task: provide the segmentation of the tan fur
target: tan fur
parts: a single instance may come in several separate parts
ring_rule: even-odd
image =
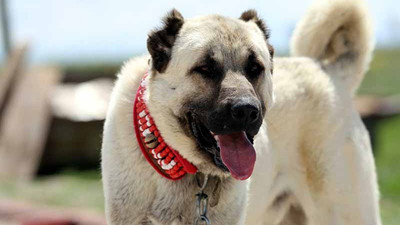
[[[323,189],[324,177],[324,169],[322,165],[319,164],[321,164],[320,159],[315,153],[316,152],[311,149],[307,149],[307,147],[303,145],[300,145],[300,154],[302,165],[304,168],[307,182],[309,186],[313,191],[314,192],[318,193],[319,192]]]
[[[298,24],[293,35],[291,43],[291,51],[293,56],[305,56],[319,60],[329,73],[341,77],[349,90],[353,94],[360,84],[365,73],[368,69],[374,42],[371,25],[364,0],[324,0],[322,1],[317,1],[310,9],[304,18]]]
[[[246,22],[214,15],[185,20],[173,47],[170,61],[164,73],[151,71],[146,83],[149,87],[145,94],[149,109],[164,139],[204,173],[221,177],[221,193],[218,205],[209,209],[209,217],[214,225],[230,224],[267,225],[336,225],[340,224],[357,225],[365,224],[380,225],[378,194],[374,162],[367,132],[352,103],[352,96],[368,66],[371,55],[371,30],[362,1],[324,0],[316,3],[297,27],[292,43],[292,54],[306,57],[274,58],[274,76],[268,72],[272,69],[271,58],[264,35],[253,21]],[[167,180],[156,173],[144,159],[136,141],[132,123],[132,106],[137,88],[144,73],[150,69],[148,55],[127,62],[118,76],[105,124],[102,151],[102,168],[108,225],[144,224],[192,224],[195,213],[194,194],[199,190],[192,175],[187,175],[181,180],[174,182]],[[205,51],[211,47],[217,57],[227,69],[233,71],[243,59],[248,45],[252,45],[265,66],[264,79],[255,86],[242,78],[238,72],[229,72],[229,85],[253,85],[254,91],[259,92],[267,108],[263,123],[254,143],[257,154],[257,161],[250,181],[238,181],[218,169],[208,157],[199,150],[193,138],[178,121],[187,101],[208,98],[212,89],[206,80],[188,75],[190,68],[200,61]]]

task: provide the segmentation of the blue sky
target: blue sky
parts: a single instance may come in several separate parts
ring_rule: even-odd
[[[207,14],[218,13],[226,16],[237,17],[245,10],[251,8],[255,8],[265,20],[272,31],[271,41],[278,50],[283,52],[287,50],[291,33],[297,21],[304,13],[313,0],[266,0],[262,1],[216,0],[189,1],[179,0],[169,1],[157,0],[136,1],[107,0],[9,0],[10,25],[13,42],[17,43],[27,39],[31,44],[30,58],[34,63],[65,62],[80,63],[102,61],[110,61],[119,62],[128,58],[133,55],[145,52],[147,33],[153,28],[160,25],[160,19],[170,8],[176,8],[187,18]],[[367,0],[370,9],[375,23],[375,30],[378,47],[389,47],[400,46],[400,2],[393,0]],[[4,53],[0,52],[0,59],[4,59]]]

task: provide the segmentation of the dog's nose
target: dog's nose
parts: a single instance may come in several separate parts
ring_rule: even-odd
[[[259,116],[259,112],[258,107],[252,104],[248,103],[236,103],[231,107],[231,111],[232,117],[237,123],[243,123],[244,125],[248,125],[253,123],[257,120]]]

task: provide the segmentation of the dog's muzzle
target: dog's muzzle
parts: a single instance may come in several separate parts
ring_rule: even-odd
[[[238,100],[232,103],[227,103],[219,107],[215,110],[211,112],[207,119],[207,127],[213,132],[219,134],[224,134],[236,132],[244,131],[253,136],[257,134],[260,127],[262,123],[262,118],[259,101],[256,99],[247,98]]]
[[[246,180],[252,173],[256,157],[253,142],[254,135],[256,135],[262,123],[262,116],[258,100],[247,99],[240,99],[232,103],[228,103],[221,105],[209,113],[206,117],[193,114],[188,115],[192,133],[201,149],[212,155],[215,163],[218,167],[225,171],[229,171],[235,179]]]

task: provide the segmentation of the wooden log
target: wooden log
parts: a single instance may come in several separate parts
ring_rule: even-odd
[[[42,68],[37,68],[22,74],[16,82],[16,86],[13,90],[8,104],[5,109],[0,129],[0,178],[5,178],[17,180],[30,180],[36,173],[48,133],[51,118],[51,114],[49,96],[52,90],[61,81],[61,73],[55,68],[44,67]]]
[[[3,108],[4,104],[5,98],[12,85],[13,80],[15,80],[17,75],[22,67],[23,67],[24,57],[26,53],[28,47],[27,43],[24,43],[11,52],[11,54],[8,59],[6,63],[3,71],[0,75],[0,108]]]

